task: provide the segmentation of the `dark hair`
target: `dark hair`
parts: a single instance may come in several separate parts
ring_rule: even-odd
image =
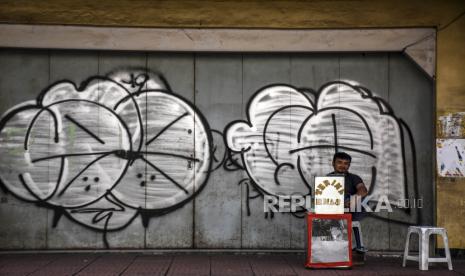
[[[333,163],[335,162],[338,157],[338,159],[349,160],[347,161],[351,162],[351,158],[352,159],[350,155],[344,152],[336,152],[333,157]]]

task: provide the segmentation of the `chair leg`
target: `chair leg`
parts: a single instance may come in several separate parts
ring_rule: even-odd
[[[445,254],[447,259],[448,267],[449,270],[453,270],[451,259],[450,251],[448,243],[448,239],[447,232],[444,232],[443,237],[444,244],[445,250]]]
[[[422,232],[420,238],[419,258],[419,269],[422,270],[428,270],[429,246],[429,234],[427,233]]]
[[[402,266],[405,267],[406,265],[407,258],[409,250],[409,242],[410,236],[412,232],[409,231],[407,234],[405,246],[403,258],[403,262]]]

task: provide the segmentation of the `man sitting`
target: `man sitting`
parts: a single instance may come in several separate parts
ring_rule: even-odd
[[[345,192],[344,196],[345,200],[344,205],[347,209],[350,205],[350,201],[353,196],[365,197],[368,193],[367,189],[361,178],[357,175],[353,174],[348,171],[351,163],[351,156],[344,152],[338,152],[334,154],[332,163],[334,171],[328,174],[330,176],[344,176],[344,182]],[[354,228],[354,234],[356,242],[356,246],[355,250],[360,253],[364,253],[368,251],[365,248],[361,246],[360,238],[360,234],[358,228]],[[360,221],[364,216],[364,212],[351,212],[353,221]],[[360,203],[361,201],[355,201]]]

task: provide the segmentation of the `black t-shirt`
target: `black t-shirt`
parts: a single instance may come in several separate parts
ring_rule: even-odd
[[[344,176],[345,181],[344,179],[345,196],[349,195],[353,195],[356,194],[357,190],[356,187],[359,183],[363,183],[362,179],[357,175],[349,173],[349,172],[345,174],[335,173],[337,172],[332,172],[327,175],[329,176]]]

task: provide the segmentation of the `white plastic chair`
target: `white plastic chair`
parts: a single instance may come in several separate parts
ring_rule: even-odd
[[[407,260],[411,260],[419,262],[419,270],[428,270],[429,264],[431,262],[448,262],[448,270],[453,270],[450,253],[448,242],[447,232],[445,228],[428,226],[409,226],[405,246],[402,266],[405,267]],[[431,234],[441,235],[443,238],[445,249],[446,258],[432,257],[429,256],[429,238]],[[408,255],[409,251],[409,244],[410,236],[413,232],[419,235],[419,255],[417,256]]]

